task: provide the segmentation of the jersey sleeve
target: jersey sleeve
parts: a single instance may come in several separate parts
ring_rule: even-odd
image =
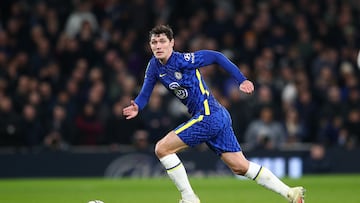
[[[217,64],[224,69],[235,78],[239,85],[244,81],[247,79],[241,72],[236,65],[232,62],[224,55],[220,52],[208,50],[202,50],[192,53],[184,53],[183,55],[184,59],[184,63],[183,67],[190,68],[198,68],[206,66],[213,64]]]
[[[141,110],[145,107],[148,102],[152,92],[157,80],[155,76],[154,69],[151,64],[151,61],[150,61],[147,66],[145,73],[144,82],[140,92],[136,98],[135,99],[135,103],[138,105],[139,109],[140,110]]]

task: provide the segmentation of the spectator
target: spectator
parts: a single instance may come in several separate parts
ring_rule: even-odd
[[[253,112],[252,118],[253,118],[260,115],[260,113],[264,106],[265,107],[269,107],[273,109],[273,111],[272,113],[275,119],[276,117],[276,119],[280,118],[280,110],[278,104],[275,100],[275,96],[272,90],[269,86],[265,85],[261,86],[259,86],[254,98],[254,100],[251,104],[252,109],[253,107],[252,114]]]
[[[289,146],[290,146],[304,142],[308,136],[307,127],[303,121],[301,120],[297,111],[295,108],[290,108],[285,111],[284,121],[283,119],[283,125],[285,129],[286,135],[286,141]]]
[[[55,151],[68,149],[66,148],[68,147],[62,140],[61,134],[56,131],[53,131],[51,132],[45,136],[44,141],[44,149],[46,150],[48,150]]]
[[[127,101],[127,97],[124,96],[112,106],[112,110],[111,114],[106,122],[106,137],[107,143],[111,145],[110,146],[111,150],[119,150],[121,144],[125,144],[129,145],[132,144],[132,137],[137,129],[139,129],[143,128],[143,124],[141,120],[140,119],[126,120],[122,113],[123,108],[127,105],[124,101]]]
[[[23,141],[26,147],[31,150],[34,150],[40,147],[42,144],[45,133],[43,126],[38,118],[37,112],[35,107],[29,104],[25,104],[23,110],[22,115],[21,130],[21,134],[23,137]]]
[[[67,118],[67,114],[66,110],[63,106],[57,105],[53,108],[51,119],[46,122],[46,128],[45,145],[49,147],[57,150],[58,149],[65,149],[66,145],[68,145],[73,142],[75,134],[74,133],[74,127],[75,127],[71,121],[70,123],[68,119]]]
[[[150,145],[151,147],[149,140],[149,133],[145,130],[136,130],[133,135],[132,142],[133,145],[137,151],[142,152],[149,152],[151,150]]]
[[[98,82],[94,84],[93,84],[89,91],[87,92],[89,93],[88,96],[87,101],[91,104],[97,109],[97,113],[100,120],[103,124],[105,122],[110,113],[110,111],[108,107],[108,103],[107,103],[105,98],[106,92],[105,93],[106,90],[104,85],[103,82]]]
[[[12,103],[11,99],[8,97],[4,97],[0,99],[0,145],[3,146],[17,146],[17,147],[22,143],[21,138],[21,117],[13,110]]]
[[[305,142],[311,142],[316,140],[316,136],[315,136],[318,132],[318,123],[319,117],[318,112],[318,108],[317,104],[313,101],[311,93],[309,90],[305,89],[305,90],[300,91],[294,105],[297,110],[299,114],[299,119],[303,122],[305,126],[307,126],[309,137],[308,135],[304,141]]]
[[[259,118],[251,122],[245,133],[245,142],[249,144],[253,148],[265,149],[269,150],[278,149],[283,146],[286,140],[286,135],[283,127],[279,121],[274,120],[273,115],[273,109],[269,107],[263,107],[260,112]]]
[[[56,102],[55,100],[55,105],[59,105],[63,107],[65,112],[66,112],[66,119],[72,122],[77,114],[78,110],[77,109],[78,107],[76,103],[77,103],[75,98],[72,98],[68,92],[64,90],[61,90],[57,95]]]
[[[246,130],[250,123],[254,115],[250,107],[253,98],[252,97],[245,94],[243,94],[239,91],[237,86],[233,86],[230,91],[228,96],[229,98],[230,106],[229,111],[231,115],[233,123],[233,128],[234,132],[237,137],[239,142],[242,143],[245,141],[244,135]]]
[[[94,42],[95,38],[97,35],[98,34],[94,32],[93,29],[88,21],[83,21],[81,25],[81,28],[78,34],[75,36],[78,42],[79,42],[79,45],[81,48],[79,55],[84,58],[89,62],[93,61],[92,60],[92,56],[94,55]]]
[[[348,113],[345,119],[345,128],[347,131],[348,137],[349,135],[348,140],[349,144],[354,145],[349,147],[355,147],[359,146],[360,141],[360,127],[359,129],[360,121],[360,109],[351,109]]]
[[[81,49],[81,47],[79,47],[79,42],[75,39],[69,38],[65,35],[61,35],[58,42],[57,47],[58,56],[58,60],[60,63],[61,69],[61,73],[64,77],[68,77],[71,73],[76,65],[77,62],[80,57],[79,53]]]
[[[172,121],[169,115],[166,114],[163,107],[163,101],[164,103],[162,96],[160,92],[161,90],[160,86],[156,86],[154,89],[152,96],[150,98],[147,108],[144,109],[142,113],[142,117],[145,122],[144,121],[145,128],[149,133],[149,140],[151,143],[155,143],[160,140],[162,135],[166,134],[168,130],[171,126],[172,125]]]
[[[51,51],[54,52],[55,50],[56,45],[57,41],[60,36],[60,22],[57,10],[55,8],[51,8],[47,11],[46,16],[46,20],[45,29],[44,31],[46,36],[49,40]]]
[[[98,29],[98,22],[96,17],[91,11],[92,6],[92,2],[88,0],[79,0],[76,4],[76,10],[71,13],[67,19],[66,25],[65,28],[65,33],[66,33],[68,37],[73,38],[79,33],[84,22],[88,22],[90,27],[92,31],[96,32]]]
[[[315,144],[313,146],[312,144],[310,151],[309,156],[306,160],[304,166],[304,172],[309,173],[315,174],[322,173],[327,173],[331,172],[331,163],[329,155],[327,153],[326,149],[323,145]]]
[[[94,145],[103,144],[104,142],[104,127],[99,118],[97,114],[97,110],[92,104],[88,103],[86,103],[83,107],[81,112],[77,116],[75,121],[76,131],[76,135],[74,144],[81,145]]]
[[[346,137],[342,137],[344,136],[344,132],[343,132],[345,125],[344,127],[344,122],[342,117],[340,116],[335,116],[327,119],[322,120],[322,121],[319,126],[319,133],[318,133],[316,142],[320,143],[321,144],[326,147],[330,147],[340,145],[340,146],[345,145],[345,143],[350,140],[346,131]]]
[[[29,93],[30,89],[29,90],[30,84],[30,79],[29,77],[24,75],[25,76],[20,76],[17,84],[15,92],[13,92],[12,99],[13,97],[14,110],[19,113],[22,112],[23,108],[24,107],[27,100],[27,97]]]
[[[324,104],[320,111],[321,113],[321,118],[327,119],[328,118],[332,118],[336,116],[343,116],[345,112],[345,103],[341,101],[341,96],[339,87],[334,85],[335,86],[332,86],[328,87],[327,96],[327,100],[328,102]]]

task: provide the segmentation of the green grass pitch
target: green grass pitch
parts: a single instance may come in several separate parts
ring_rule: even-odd
[[[90,200],[98,199],[108,203],[177,203],[180,197],[175,187],[169,179],[165,177],[163,178],[137,179],[113,179],[91,178],[37,179],[0,179],[0,203],[86,203]],[[230,177],[213,177],[209,178],[190,178],[195,190],[201,198],[202,203],[258,203],[256,202],[277,203],[286,202],[282,197],[248,180],[242,180]],[[302,185],[306,188],[306,203],[360,203],[360,175],[323,175],[321,176],[305,176],[299,179],[282,179],[291,186]]]

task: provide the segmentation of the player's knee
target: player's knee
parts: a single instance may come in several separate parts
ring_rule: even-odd
[[[167,152],[161,141],[160,139],[160,141],[156,143],[155,148],[155,153],[158,158],[161,158],[167,155]]]

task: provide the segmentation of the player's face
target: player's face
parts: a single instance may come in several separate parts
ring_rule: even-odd
[[[174,44],[174,40],[169,40],[165,34],[159,34],[155,35],[152,35],[150,39],[150,46],[153,53],[155,57],[161,61],[162,63],[166,63],[172,53]]]

